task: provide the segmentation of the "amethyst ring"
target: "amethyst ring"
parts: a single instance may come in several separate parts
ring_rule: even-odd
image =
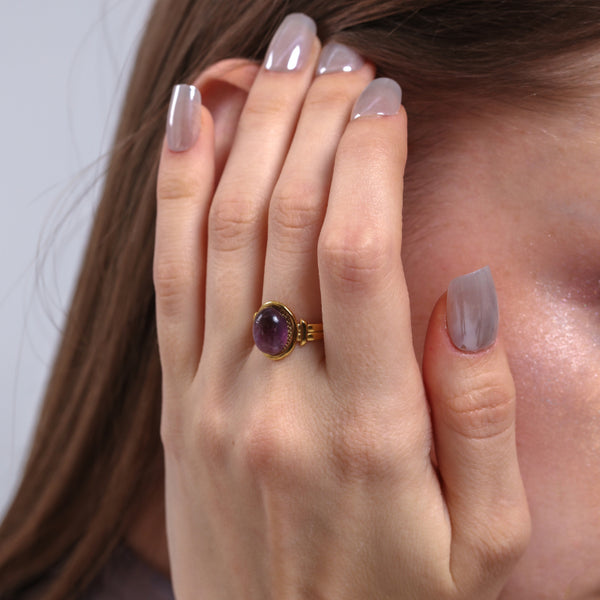
[[[323,339],[323,324],[308,324],[303,320],[297,321],[291,310],[280,302],[268,301],[262,305],[258,311],[254,314],[252,331],[254,342],[258,349],[273,360],[279,360],[290,354],[297,343],[301,346],[310,341]]]

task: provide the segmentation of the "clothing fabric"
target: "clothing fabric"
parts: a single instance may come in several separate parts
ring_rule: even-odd
[[[81,600],[175,600],[171,584],[168,579],[145,562],[134,552],[126,546],[119,546],[114,553],[99,575],[81,598]]]

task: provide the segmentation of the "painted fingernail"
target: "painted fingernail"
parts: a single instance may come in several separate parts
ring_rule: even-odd
[[[168,114],[167,125],[166,130],[167,142],[169,149],[174,152],[182,152],[187,150],[193,146],[198,138],[200,131],[200,122],[199,109],[201,105],[201,95],[198,89],[193,86],[182,84],[174,87],[172,93]]]
[[[286,16],[274,35],[267,52],[264,65],[266,70],[283,72],[301,70],[309,58],[314,38],[317,30],[315,22],[305,14],[299,13],[293,13]]]
[[[450,337],[454,345],[461,350],[469,352],[478,352],[491,346],[496,341],[498,326],[498,306],[495,286],[490,269],[487,266],[474,272],[455,278],[449,285],[447,295],[447,324]]]
[[[365,63],[363,57],[355,51],[347,46],[336,42],[328,42],[322,49],[317,70],[317,75],[339,72],[350,72],[360,69]]]
[[[356,101],[352,110],[352,119],[369,116],[385,116],[397,114],[400,109],[402,101],[402,91],[398,83],[391,79],[387,78],[379,78],[372,81],[364,90]]]

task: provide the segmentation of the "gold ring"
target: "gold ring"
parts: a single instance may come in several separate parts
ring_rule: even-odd
[[[281,303],[273,301],[269,301],[264,303],[254,315],[252,330],[254,342],[258,349],[273,360],[279,360],[290,354],[298,343],[301,347],[308,342],[323,339],[323,324],[309,324],[303,320],[297,321],[293,313],[288,307]]]

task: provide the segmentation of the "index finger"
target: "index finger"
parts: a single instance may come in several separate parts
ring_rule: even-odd
[[[353,120],[348,125],[337,151],[329,203],[319,242],[319,267],[323,305],[323,323],[325,334],[325,348],[328,370],[352,381],[372,381],[374,371],[391,374],[395,386],[399,377],[405,380],[407,375],[414,377],[418,370],[411,340],[409,299],[401,261],[403,175],[407,150],[407,133],[406,114],[401,105],[401,91],[399,85],[388,79],[375,79],[365,90],[355,105]]]

